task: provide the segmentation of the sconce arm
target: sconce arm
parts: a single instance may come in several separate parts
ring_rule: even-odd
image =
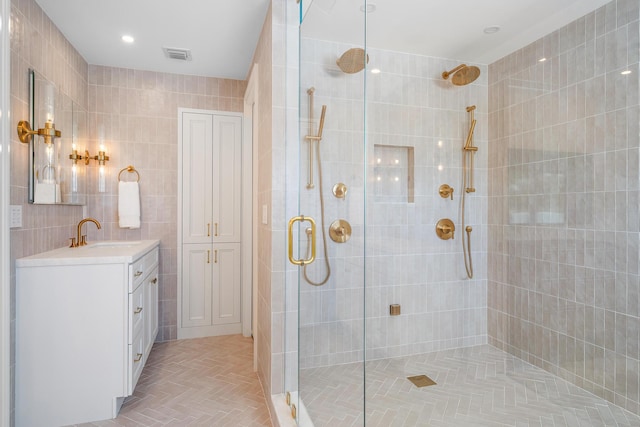
[[[28,121],[20,121],[18,124],[17,129],[19,140],[23,143],[31,143],[33,135],[40,135],[44,137],[46,144],[51,143],[53,138],[60,137],[61,135],[61,131],[55,129],[55,125],[52,121],[47,121],[44,128],[41,128],[37,130],[32,130]]]

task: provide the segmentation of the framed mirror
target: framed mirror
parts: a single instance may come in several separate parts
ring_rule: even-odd
[[[29,144],[30,149],[29,166],[29,203],[44,204],[85,205],[87,196],[86,190],[88,155],[85,148],[88,139],[87,130],[87,112],[40,74],[30,68],[28,78],[29,84],[30,114],[29,120],[33,127],[37,128],[47,124],[53,124],[60,132],[60,136],[55,138],[35,135]]]

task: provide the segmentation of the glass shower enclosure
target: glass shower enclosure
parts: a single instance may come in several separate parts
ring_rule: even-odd
[[[393,2],[302,0],[299,39],[299,137],[287,142],[288,157],[296,162],[296,176],[288,180],[287,199],[298,211],[289,221],[287,249],[291,263],[286,274],[285,390],[299,426],[416,425],[512,425],[531,420],[597,418],[589,408],[605,408],[613,419],[636,422],[639,411],[639,224],[638,51],[640,2],[617,0],[572,7],[574,18],[499,55],[492,50],[472,53],[476,42],[446,44],[451,53],[439,49],[437,28],[418,34],[411,28],[427,13],[439,15],[442,7],[406,1]],[[490,37],[478,23],[478,37]],[[455,32],[456,21],[441,24]],[[534,28],[535,12],[526,24]]]

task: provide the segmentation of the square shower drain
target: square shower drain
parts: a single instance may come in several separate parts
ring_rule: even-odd
[[[432,380],[432,379],[425,375],[419,375],[417,376],[407,377],[408,380],[412,382],[415,386],[420,388],[423,387],[429,386],[436,385],[435,381]]]

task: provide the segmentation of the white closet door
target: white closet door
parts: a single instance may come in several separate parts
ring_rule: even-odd
[[[213,178],[213,191],[212,195],[214,216],[214,229],[213,242],[240,242],[241,208],[241,171],[242,121],[241,117],[220,115],[213,118],[214,146],[213,163],[214,167]]]
[[[206,326],[211,325],[212,317],[211,305],[212,299],[212,285],[213,253],[211,244],[192,244],[183,246],[182,273],[182,327]]]
[[[182,133],[181,138],[181,183],[182,195],[180,208],[182,213],[181,240],[182,262],[180,266],[179,319],[178,338],[187,338],[238,333],[242,332],[241,315],[241,265],[240,248],[241,244],[242,156],[242,117],[237,114],[218,113],[201,110],[186,110],[181,112]]]
[[[241,321],[240,314],[241,303],[240,256],[240,243],[222,243],[214,245],[214,270],[212,310],[212,323],[215,325],[238,323]]]
[[[184,112],[182,117],[183,123],[182,152],[183,166],[182,170],[183,192],[182,218],[183,222],[183,243],[210,243],[214,230],[212,206],[212,195],[213,169],[211,164],[213,153],[213,118],[212,114],[188,113]]]

